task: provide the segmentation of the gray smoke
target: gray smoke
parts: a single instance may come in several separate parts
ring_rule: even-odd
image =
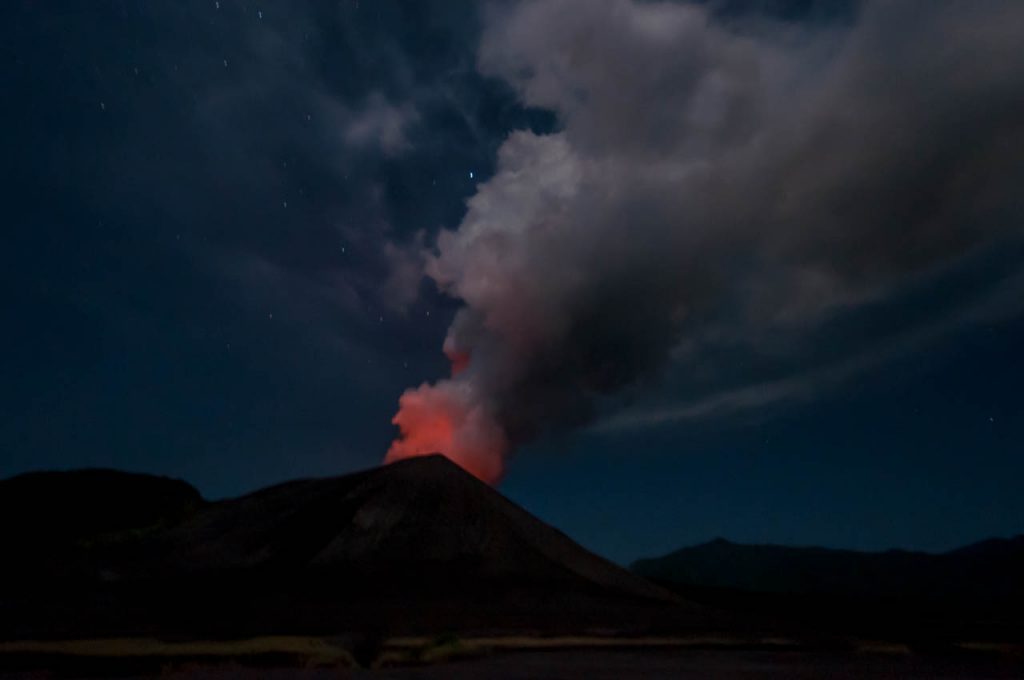
[[[467,215],[456,230],[440,234],[426,270],[443,291],[465,303],[448,332],[444,348],[459,369],[453,378],[407,391],[395,421],[403,431],[388,459],[441,450],[490,481],[500,477],[504,457],[518,444],[550,430],[587,423],[597,396],[615,392],[655,374],[671,362],[674,350],[812,326],[831,314],[881,298],[915,277],[954,265],[961,257],[1021,232],[1024,141],[1024,4],[1013,0],[893,0],[864,3],[850,26],[812,26],[749,18],[725,23],[699,4],[626,0],[536,0],[489,6],[478,56],[478,70],[511,83],[525,105],[556,111],[562,128],[555,134],[512,133],[500,150],[496,173],[469,201]]]

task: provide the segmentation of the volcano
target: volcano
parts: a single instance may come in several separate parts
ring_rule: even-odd
[[[441,456],[425,456],[346,476],[288,482],[232,500],[208,502],[184,482],[108,471],[86,471],[25,475],[0,482],[0,523],[7,538],[7,558],[0,570],[0,632],[5,638],[152,634],[241,636],[268,633],[331,633],[370,629],[390,634],[446,630],[564,632],[590,630],[633,632],[701,627],[708,623],[702,610],[588,551]]]

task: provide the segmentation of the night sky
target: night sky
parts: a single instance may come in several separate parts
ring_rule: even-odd
[[[404,393],[473,413],[471,431],[454,433],[453,451],[494,464],[501,491],[594,550],[622,562],[722,536],[740,542],[943,550],[978,539],[1024,532],[1024,49],[1024,5],[1014,0],[675,2],[552,0],[497,2],[355,0],[307,2],[221,0],[45,2],[18,0],[7,5],[0,34],[4,318],[0,370],[0,477],[35,469],[111,467],[182,477],[215,499],[291,478],[342,474],[380,464],[399,430],[392,422]]]

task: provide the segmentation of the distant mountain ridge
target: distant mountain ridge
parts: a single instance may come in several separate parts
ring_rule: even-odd
[[[838,597],[860,602],[912,603],[918,606],[978,611],[1009,611],[1018,616],[1024,597],[1024,535],[1008,539],[989,539],[941,554],[892,550],[881,552],[867,552],[809,547],[791,547],[772,545],[741,545],[721,539],[679,550],[658,558],[638,560],[631,567],[635,573],[685,593],[697,589],[717,589],[782,595]]]

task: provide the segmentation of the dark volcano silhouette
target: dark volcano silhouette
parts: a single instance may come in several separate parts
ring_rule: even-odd
[[[288,482],[235,499],[208,503],[184,482],[103,470],[27,475],[0,482],[3,534],[8,537],[0,597],[0,634],[9,637],[126,634],[238,635],[293,632],[478,630],[576,631],[586,629],[637,631],[707,625],[705,614],[639,577],[591,553],[442,457],[431,455],[344,477]]]

